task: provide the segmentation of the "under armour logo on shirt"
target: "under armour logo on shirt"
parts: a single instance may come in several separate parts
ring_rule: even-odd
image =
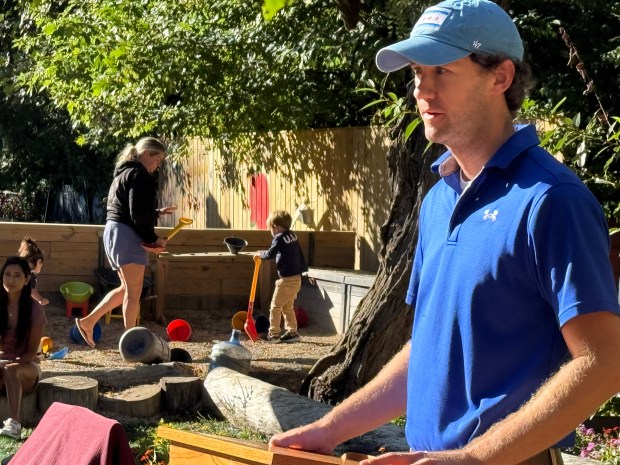
[[[492,213],[489,208],[484,212],[483,220],[486,221],[487,219],[491,219],[492,222],[495,222],[497,218],[498,212],[498,210],[494,210]]]

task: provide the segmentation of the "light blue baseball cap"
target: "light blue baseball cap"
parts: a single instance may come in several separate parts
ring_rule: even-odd
[[[486,55],[503,54],[510,58],[522,60],[524,51],[522,40],[514,23],[508,14],[496,4],[487,0],[447,0],[425,10],[414,26],[409,38],[381,49],[376,56],[376,65],[382,72],[393,72],[414,62],[422,65],[437,66],[453,62],[474,53]]]

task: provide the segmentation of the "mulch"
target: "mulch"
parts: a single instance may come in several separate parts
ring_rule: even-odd
[[[310,322],[307,326],[299,330],[302,339],[298,343],[272,344],[262,341],[253,342],[243,333],[241,337],[241,343],[252,352],[252,366],[250,375],[275,385],[297,392],[302,380],[317,360],[328,352],[339,339],[339,335],[328,333]],[[115,368],[137,366],[141,363],[126,362],[120,355],[118,344],[124,332],[124,327],[121,319],[111,319],[109,326],[105,322],[105,318],[100,319],[101,336],[96,348],[92,349],[73,340],[70,334],[74,319],[66,319],[64,301],[58,298],[45,307],[48,321],[45,335],[51,337],[54,342],[54,351],[67,347],[68,353],[65,358],[58,360],[42,360],[41,367],[44,372],[85,371],[96,368]],[[178,348],[185,350],[192,358],[191,366],[196,376],[204,378],[208,372],[211,352],[213,345],[229,339],[232,331],[231,322],[233,312],[198,310],[175,311],[173,315],[167,315],[169,320],[177,318],[183,319],[190,323],[192,333],[188,342],[170,341],[165,327],[149,319],[148,311],[144,311],[139,325],[145,327],[168,344],[171,349]]]

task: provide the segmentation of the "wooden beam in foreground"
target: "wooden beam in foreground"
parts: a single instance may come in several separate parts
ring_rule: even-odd
[[[275,448],[269,451],[266,444],[193,432],[184,431],[163,426],[159,426],[157,432],[158,437],[170,440],[170,458],[169,465],[328,465],[357,465],[357,461],[367,457],[356,454],[354,458],[347,454],[341,458],[285,448]]]

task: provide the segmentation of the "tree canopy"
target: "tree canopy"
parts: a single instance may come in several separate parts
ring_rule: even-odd
[[[360,44],[366,34],[361,30],[353,38],[338,19],[336,11],[317,2],[309,2],[283,11],[267,23],[261,18],[260,3],[234,0],[219,0],[208,2],[165,0],[84,2],[75,0],[56,11],[51,1],[28,2],[26,13],[37,27],[18,41],[19,47],[33,60],[33,66],[22,73],[22,81],[33,93],[44,88],[55,104],[68,110],[72,118],[84,128],[85,141],[96,143],[110,138],[135,137],[148,133],[187,137],[202,136],[227,141],[239,134],[258,131],[358,124],[366,120],[358,111],[363,97],[353,91],[364,71],[359,62],[366,51]]]
[[[434,2],[426,0],[339,0],[335,2],[278,0],[263,1],[215,0],[207,2],[191,0],[99,0],[95,2],[36,0],[13,0],[17,15],[10,24],[11,48],[19,48],[20,60],[4,65],[3,83],[8,95],[18,92],[22,103],[49,102],[48,116],[55,113],[63,119],[79,144],[105,151],[116,151],[127,141],[149,133],[171,139],[205,135],[224,147],[254,135],[285,129],[362,125],[371,122],[371,109],[362,109],[375,97],[355,89],[373,82],[403,106],[410,75],[407,69],[384,77],[374,67],[374,56],[379,47],[406,37],[423,8]],[[611,116],[619,113],[616,91],[620,83],[619,19],[620,2],[565,0],[498,2],[513,15],[526,43],[527,55],[539,83],[528,116],[554,119],[560,130],[546,138],[552,150],[561,150],[566,159],[606,204],[609,216],[620,216],[614,192],[618,173],[614,169],[617,153],[609,149],[610,125],[600,125],[601,107]],[[584,83],[575,65],[575,56],[563,42],[560,27],[570,35],[593,85]],[[249,151],[230,151],[231,157],[244,157],[257,166],[263,162]]]

